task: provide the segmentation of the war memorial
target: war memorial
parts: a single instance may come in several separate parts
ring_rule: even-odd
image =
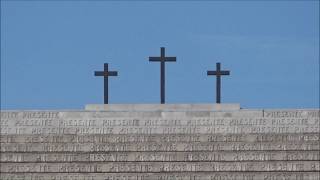
[[[117,71],[108,71],[108,63],[104,67],[104,71],[96,71],[95,76],[103,76],[105,85],[104,98],[104,104],[96,104],[86,105],[83,110],[70,111],[66,110],[27,110],[1,110],[1,155],[0,180],[6,180],[320,180],[320,141],[319,137],[320,129],[319,109],[242,109],[239,104],[227,104],[221,103],[220,90],[220,75],[230,75],[229,71],[220,70],[220,63],[217,63],[217,71],[208,71],[207,75],[217,75],[216,103],[208,104],[165,104],[165,91],[164,61],[176,61],[174,57],[165,58],[163,47],[160,57],[150,57],[150,61],[161,61],[161,75],[160,104],[108,104],[108,76],[117,76]]]

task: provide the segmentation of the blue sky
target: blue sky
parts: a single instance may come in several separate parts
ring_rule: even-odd
[[[108,62],[110,70],[118,70],[119,76],[109,78],[109,103],[159,103],[160,64],[148,62],[148,56],[160,56],[160,47],[166,47],[166,56],[177,56],[177,62],[166,63],[166,103],[215,103],[215,77],[205,75],[207,70],[215,70],[215,62],[221,62],[222,69],[231,70],[231,75],[222,77],[222,103],[240,103],[243,108],[319,108],[319,1],[199,1],[161,1],[119,1],[70,1],[66,2],[58,1],[1,1],[1,109],[82,109],[85,104],[96,104],[103,103],[103,78],[93,76],[94,71],[103,69],[103,63]]]

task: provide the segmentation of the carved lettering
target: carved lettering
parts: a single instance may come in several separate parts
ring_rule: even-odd
[[[1,127],[0,179],[51,180],[193,180],[318,180],[320,168],[320,133],[320,125],[319,110],[296,110],[263,110],[249,111],[245,110],[224,112],[103,112],[83,111],[79,112],[31,111],[2,111],[0,123]]]
[[[50,112],[42,111],[40,112],[23,112],[22,114],[22,118],[26,119],[37,118],[42,118],[51,119],[49,118],[54,119],[59,118],[59,112]]]
[[[14,119],[18,118],[18,114],[20,113],[16,112],[5,112],[1,111],[0,113],[1,115],[1,119]]]

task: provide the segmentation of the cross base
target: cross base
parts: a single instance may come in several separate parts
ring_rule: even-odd
[[[92,111],[145,111],[179,111],[183,112],[196,111],[235,111],[240,110],[240,104],[89,104],[85,106],[85,110]]]

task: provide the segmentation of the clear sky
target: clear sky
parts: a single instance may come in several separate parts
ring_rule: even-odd
[[[166,56],[177,56],[177,62],[166,63],[166,103],[215,103],[215,77],[206,75],[206,70],[215,70],[215,62],[221,62],[223,69],[231,71],[231,75],[222,77],[222,103],[240,103],[243,108],[319,108],[319,1],[199,1],[161,1],[119,1],[67,1],[1,1],[1,109],[82,109],[85,104],[103,104],[103,77],[94,77],[94,71],[103,69],[103,63],[108,62],[110,70],[118,70],[119,76],[109,78],[109,103],[160,103],[160,64],[148,61],[148,56],[160,56],[160,46],[166,47]]]

